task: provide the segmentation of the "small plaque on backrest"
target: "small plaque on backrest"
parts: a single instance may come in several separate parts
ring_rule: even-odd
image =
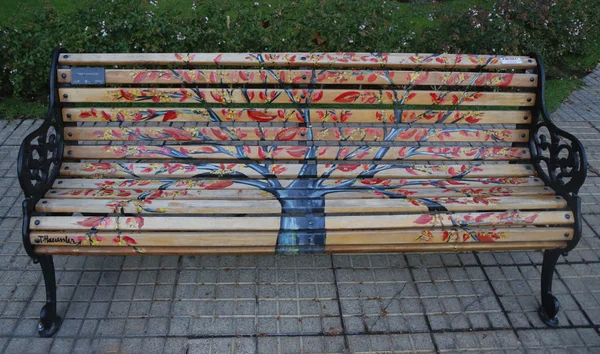
[[[521,58],[517,57],[502,57],[501,59],[501,63],[504,64],[522,64],[522,62]]]
[[[101,85],[105,84],[105,72],[104,68],[100,67],[83,67],[79,68],[71,68],[71,85]]]

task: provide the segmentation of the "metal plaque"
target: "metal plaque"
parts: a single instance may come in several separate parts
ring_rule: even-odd
[[[101,85],[105,84],[105,72],[104,68],[100,67],[95,68],[93,67],[84,67],[80,68],[71,68],[71,85]]]
[[[504,64],[522,64],[522,62],[521,58],[517,57],[502,57],[501,59],[501,63]]]

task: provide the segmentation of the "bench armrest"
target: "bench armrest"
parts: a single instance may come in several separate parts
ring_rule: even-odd
[[[55,122],[53,122],[54,112],[54,108],[52,104],[45,121],[40,127],[25,137],[21,145],[18,157],[18,174],[20,185],[24,192],[26,199],[40,199],[51,187],[53,182],[58,175],[62,156],[62,128]]]
[[[538,64],[539,85],[537,93],[535,118],[541,115],[541,119],[533,122],[530,133],[530,145],[533,164],[540,178],[557,192],[570,199],[576,197],[586,178],[588,166],[585,150],[581,142],[573,135],[557,127],[551,120],[545,105],[545,77],[541,57],[537,56]]]
[[[37,262],[38,258],[33,251],[29,236],[29,223],[36,204],[52,186],[59,173],[62,159],[64,140],[62,135],[63,129],[60,108],[57,95],[57,64],[59,54],[67,51],[62,48],[57,48],[53,54],[50,77],[50,102],[48,111],[45,119],[41,126],[25,137],[21,144],[18,156],[18,178],[25,197],[23,204],[23,215],[22,234],[24,248],[27,254]]]
[[[539,122],[533,129],[532,134],[532,143],[531,150],[533,163],[540,177],[550,186],[556,191],[565,193],[576,196],[586,177],[588,165],[585,150],[581,142],[573,135],[557,127],[549,118],[544,110],[543,117],[543,121]]]
[[[48,111],[45,119],[41,126],[25,137],[20,147],[18,158],[18,178],[26,199],[32,199],[36,200],[42,197],[51,187],[59,172],[63,152],[62,121],[60,115],[59,103],[57,97],[56,77],[58,56],[66,50],[58,48],[54,51],[51,68],[50,81],[50,102]]]

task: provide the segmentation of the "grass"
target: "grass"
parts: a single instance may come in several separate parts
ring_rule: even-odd
[[[18,98],[8,98],[4,99],[0,99],[0,119],[9,119],[32,118],[44,118],[46,115],[48,107],[48,103],[34,102],[28,102]]]
[[[583,85],[583,79],[565,79],[563,80],[548,80],[546,84],[546,105],[549,112],[553,112],[557,110],[563,101],[569,96],[571,92],[579,88]]]

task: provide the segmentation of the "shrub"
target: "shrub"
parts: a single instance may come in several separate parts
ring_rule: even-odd
[[[435,14],[441,19],[442,26],[426,32],[420,38],[420,45],[428,50],[453,52],[527,54],[535,52],[541,55],[547,65],[550,76],[560,77],[583,71],[581,59],[576,58],[588,55],[595,44],[600,26],[600,20],[597,15],[600,11],[600,2],[583,0],[550,0],[546,1],[532,0],[499,0],[491,2],[487,2],[482,6],[474,6],[466,11],[447,12],[443,7],[439,7]]]
[[[80,9],[66,14],[58,14],[49,6],[37,13],[31,21],[14,22],[0,29],[0,97],[45,98],[48,92],[49,59],[52,49],[60,44],[72,52],[224,52],[247,51],[346,51],[496,53],[511,55],[526,54],[534,50],[542,54],[553,75],[564,76],[581,69],[581,63],[575,59],[589,52],[592,38],[597,32],[599,19],[591,15],[600,5],[582,0],[549,1],[521,0],[480,0],[483,5],[462,11],[451,1],[436,4],[431,14],[432,5],[400,4],[396,1],[327,0],[299,0],[292,2],[212,1],[196,2],[189,8],[155,7],[156,1],[125,0],[111,1],[88,1]]]

